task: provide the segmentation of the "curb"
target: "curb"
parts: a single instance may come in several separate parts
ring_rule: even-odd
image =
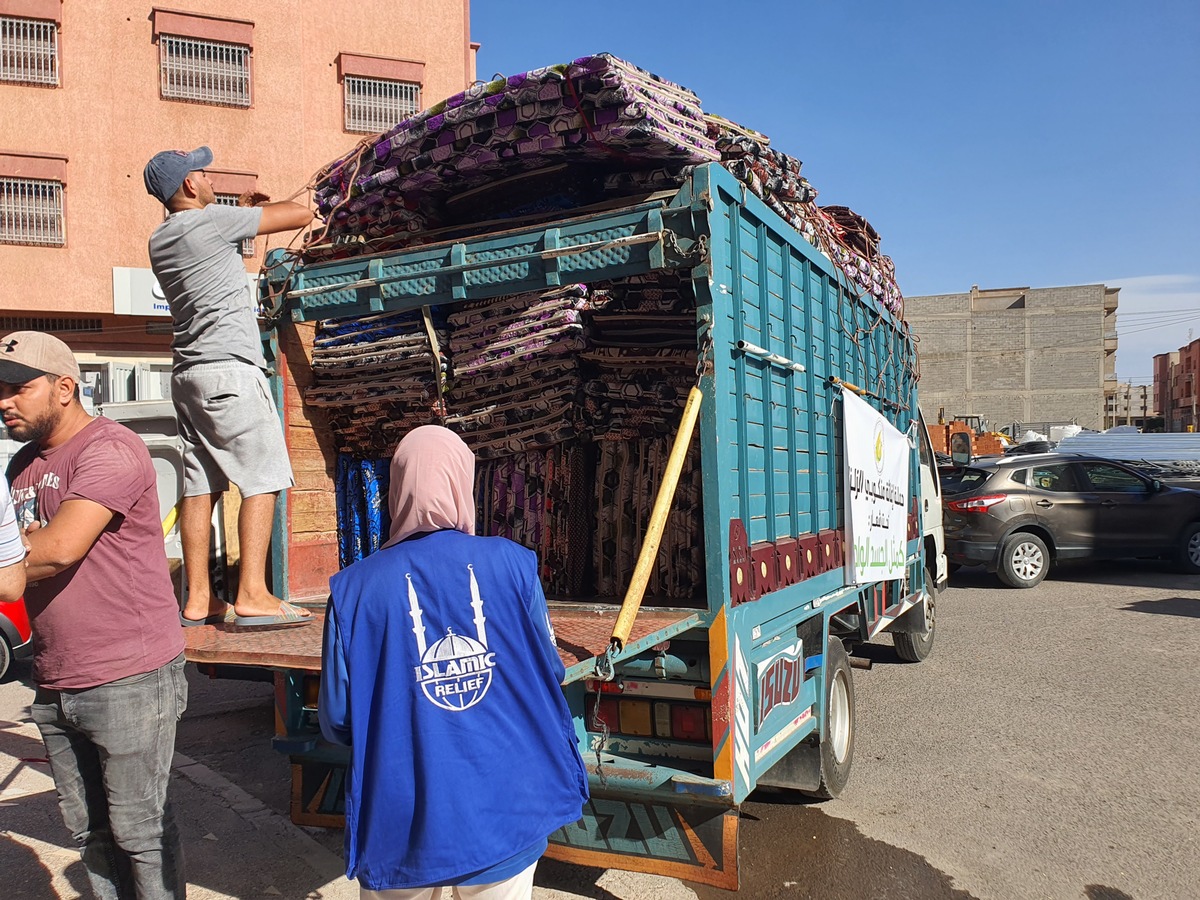
[[[181,753],[175,752],[172,766],[173,771],[216,799],[270,840],[290,857],[300,860],[327,882],[345,881],[345,864],[342,858],[331,852],[289,820],[268,807],[259,800],[208,767]]]

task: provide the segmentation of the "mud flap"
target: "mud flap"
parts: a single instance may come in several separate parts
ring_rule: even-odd
[[[767,771],[758,777],[757,782],[759,786],[806,791],[815,791],[821,786],[821,754],[819,744],[803,742],[793,748]]]
[[[662,875],[734,890],[738,887],[738,813],[736,808],[711,805],[678,805],[654,800],[599,796],[593,793],[579,821],[552,834],[546,856],[573,864]]]

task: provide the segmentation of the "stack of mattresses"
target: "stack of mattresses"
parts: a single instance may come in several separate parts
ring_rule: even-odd
[[[897,314],[902,314],[903,298],[896,282],[893,260],[879,252],[879,235],[864,217],[843,206],[825,206],[820,210],[828,219],[832,237],[829,247],[831,257],[860,289],[880,299],[888,309]]]
[[[358,458],[389,457],[402,435],[413,427],[438,421],[438,377],[445,377],[444,364],[435,358],[426,324],[419,311],[319,322],[314,343],[312,363],[313,384],[305,393],[305,404],[326,409],[338,450]],[[431,319],[430,323],[440,347],[444,347],[448,336],[444,323]]]
[[[678,425],[688,392],[696,380],[695,298],[689,280],[676,271],[621,279],[597,292],[589,319],[590,349],[581,354],[586,377],[583,383],[582,428],[596,440],[624,440],[672,434]]]
[[[316,202],[327,226],[308,255],[319,256],[346,235],[367,243],[358,249],[405,246],[419,233],[450,224],[445,205],[449,198],[498,179],[563,163],[599,164],[616,170],[688,165],[719,158],[695,94],[608,54],[601,54],[477,85],[411,118],[327,167],[316,183]]]
[[[650,515],[666,466],[672,442],[670,438],[600,442],[596,464],[595,491],[597,509],[604,512],[597,517],[593,556],[595,588],[599,595],[621,599],[630,580],[650,519]],[[647,589],[646,597],[689,602],[704,596],[705,574],[701,472],[698,453],[694,446],[685,461]]]
[[[446,396],[450,413],[445,423],[459,432],[479,457],[492,457],[556,444],[578,435],[577,399],[580,385],[579,354],[587,348],[584,317],[590,303],[588,289],[580,284],[550,292],[524,294],[458,305],[449,315],[450,351],[454,367],[453,382]]]
[[[716,136],[716,144],[722,156],[722,165],[804,236],[809,242],[819,246],[817,209],[814,202],[817,192],[801,174],[802,161],[771,148],[766,142],[746,135],[721,133],[722,125],[713,125],[713,132]]]
[[[865,219],[841,207],[819,208],[815,201],[817,192],[800,173],[802,162],[768,146],[765,139],[735,130],[726,121],[710,117],[710,132],[722,156],[722,165],[841,269],[858,289],[876,298],[894,313],[901,314],[903,299],[896,282],[893,261],[878,252],[878,235]],[[873,248],[866,235],[874,235]]]

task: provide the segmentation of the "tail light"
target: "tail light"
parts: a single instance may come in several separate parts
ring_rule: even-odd
[[[618,702],[620,729],[620,733],[637,736],[652,736],[654,733],[652,707],[650,702],[642,700],[627,700],[623,699]]]
[[[671,736],[678,740],[705,742],[710,739],[710,709],[706,707],[680,704],[672,704],[670,709],[671,717]]]
[[[585,723],[588,728],[598,728],[601,722],[611,733],[640,737],[650,737],[705,744],[711,742],[711,707],[706,704],[659,699],[637,699],[612,697],[605,691],[598,696],[591,694],[585,696]]]
[[[978,496],[949,502],[946,506],[955,512],[965,514],[975,513],[980,514],[986,513],[993,507],[1007,499],[1007,494],[999,493]]]

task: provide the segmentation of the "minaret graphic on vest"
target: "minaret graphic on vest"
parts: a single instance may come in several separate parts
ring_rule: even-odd
[[[452,627],[446,627],[446,635],[427,647],[423,611],[410,574],[405,575],[408,584],[409,612],[421,665],[414,667],[415,677],[427,699],[437,707],[453,712],[464,711],[482,701],[491,684],[496,654],[488,650],[483,604],[472,564],[468,565],[471,599],[470,606],[474,612],[475,639],[455,632]]]

